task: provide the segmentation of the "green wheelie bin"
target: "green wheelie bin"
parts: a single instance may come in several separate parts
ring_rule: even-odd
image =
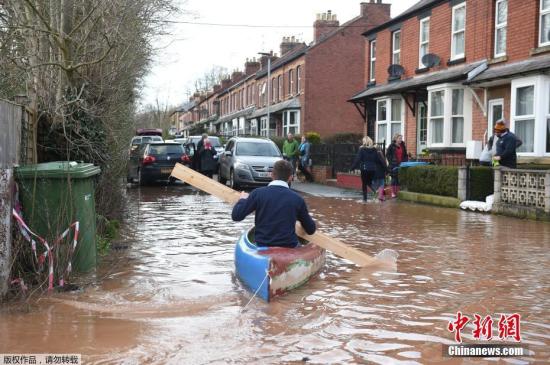
[[[75,271],[87,272],[96,267],[96,225],[95,202],[95,178],[100,172],[100,168],[89,163],[63,162],[51,162],[18,167],[15,174],[18,182],[20,202],[22,206],[23,218],[32,231],[52,243],[74,222],[79,221],[79,231],[78,242],[72,257],[72,266]]]

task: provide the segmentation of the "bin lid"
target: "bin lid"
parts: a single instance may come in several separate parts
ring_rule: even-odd
[[[16,168],[16,175],[21,178],[66,178],[68,175],[72,178],[79,179],[86,178],[100,174],[100,168],[90,163],[80,163],[72,161],[71,162],[65,161],[57,161],[53,162],[43,163],[31,165],[27,165]]]

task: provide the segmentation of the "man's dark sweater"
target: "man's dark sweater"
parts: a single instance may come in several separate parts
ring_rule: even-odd
[[[506,132],[499,137],[496,148],[496,156],[500,156],[500,165],[511,168],[516,168],[517,164],[517,156],[516,152],[517,144],[517,138],[514,134],[510,132]]]
[[[232,219],[235,221],[242,221],[246,216],[255,211],[255,241],[258,246],[267,246],[294,247],[298,246],[298,239],[295,230],[295,224],[298,220],[308,234],[313,234],[316,229],[315,223],[309,214],[304,199],[299,195],[285,186],[280,186],[285,183],[276,180],[269,186],[256,189],[252,191],[247,199],[240,199],[234,207],[232,211]]]

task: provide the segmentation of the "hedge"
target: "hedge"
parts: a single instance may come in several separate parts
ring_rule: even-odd
[[[437,166],[430,165],[426,166],[417,166],[399,169],[399,180],[401,185],[409,191],[419,193],[453,197],[456,198],[458,195],[458,167],[448,166]]]
[[[479,201],[485,201],[487,196],[493,194],[494,188],[494,175],[492,167],[477,166],[470,168],[470,195],[469,199]]]

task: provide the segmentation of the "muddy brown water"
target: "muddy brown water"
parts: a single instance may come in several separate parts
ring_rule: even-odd
[[[96,274],[80,278],[85,285],[83,291],[46,296],[31,304],[28,310],[0,310],[0,353],[82,353],[85,364],[184,364],[375,363],[379,364],[496,363],[485,359],[451,359],[442,357],[442,344],[454,344],[453,335],[446,327],[459,310],[471,317],[476,313],[499,319],[500,314],[521,313],[522,344],[529,346],[529,356],[497,360],[509,364],[544,363],[550,358],[550,295],[549,268],[550,224],[391,201],[383,204],[367,204],[351,199],[305,197],[322,230],[372,254],[390,247],[400,254],[395,272],[370,272],[329,254],[326,266],[320,275],[303,287],[268,304],[256,298],[245,308],[251,296],[234,276],[233,257],[234,241],[253,221],[233,223],[230,218],[230,207],[212,196],[200,194],[186,186],[155,186],[128,190],[130,216],[117,249],[102,259]],[[471,335],[473,326],[469,325],[462,333],[465,342],[478,343]]]

